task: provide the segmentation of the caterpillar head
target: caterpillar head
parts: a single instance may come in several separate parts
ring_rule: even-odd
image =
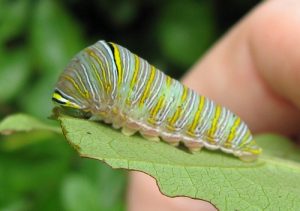
[[[234,154],[240,158],[240,159],[244,161],[249,162],[256,160],[258,157],[262,152],[262,148],[261,148],[256,144],[255,140],[250,140],[252,141],[248,143],[242,147],[240,152],[239,150],[237,154]]]
[[[61,75],[56,85],[56,87],[52,95],[52,101],[66,114],[76,117],[81,117],[85,118],[90,116],[89,109],[90,105],[89,98],[89,94],[87,90],[83,89],[81,83],[80,83],[82,79],[77,79],[81,76],[77,73],[81,71],[74,63],[76,64],[74,58]]]
[[[59,106],[61,111],[65,114],[75,117],[83,118],[87,118],[87,119],[91,117],[91,113],[88,111],[82,106],[77,102],[72,100],[73,99],[69,98],[60,92],[59,90],[55,89],[52,96],[52,100],[55,104]]]
[[[62,73],[59,78],[56,84],[55,89],[52,95],[52,101],[57,105],[62,108],[66,109],[85,110],[89,107],[90,103],[90,95],[84,82],[87,80],[83,74],[82,64],[82,60],[83,50],[76,55],[72,59]]]
[[[103,90],[106,86],[106,77],[105,73],[102,79],[102,73],[106,71],[113,65],[107,62],[108,59],[102,55],[106,52],[103,46],[104,44],[100,42],[95,44],[84,49],[74,56],[62,73],[59,78],[52,96],[52,100],[62,108],[69,110],[77,110],[77,112],[86,113],[101,110],[102,106],[106,107],[101,101],[101,96],[104,96]]]
[[[52,101],[59,105],[60,106],[64,107],[68,107],[78,109],[82,108],[81,107],[80,105],[72,100],[68,97],[66,97],[68,96],[63,94],[58,90],[56,88],[52,96]]]

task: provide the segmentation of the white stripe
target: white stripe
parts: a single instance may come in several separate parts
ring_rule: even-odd
[[[84,76],[85,74],[86,80],[87,82],[93,97],[94,103],[96,100],[94,90],[90,82],[90,79],[86,71],[86,69],[84,65],[85,64],[80,63],[80,65],[83,70]]]

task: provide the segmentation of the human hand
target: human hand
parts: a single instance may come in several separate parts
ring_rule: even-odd
[[[274,0],[262,3],[241,21],[218,42],[188,73],[182,80],[184,84],[201,94],[228,108],[241,117],[254,133],[273,132],[293,136],[298,135],[300,123],[300,91],[296,88],[300,87],[300,2],[296,0]],[[170,198],[162,195],[156,185],[154,179],[142,173],[132,172],[130,176],[128,195],[128,210],[133,211],[141,210],[145,211],[150,210],[178,211],[183,210],[215,210],[215,208],[207,202],[182,197]]]

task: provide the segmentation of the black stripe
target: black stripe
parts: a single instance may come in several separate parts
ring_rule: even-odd
[[[69,99],[61,93],[58,89],[55,89],[54,92],[55,93],[61,96],[65,99]],[[66,102],[61,101],[53,97],[52,96],[52,100],[58,103],[62,104],[66,104]]]
[[[62,96],[63,98],[68,99],[68,97],[67,97],[61,92],[57,89],[56,88],[54,92]]]
[[[114,55],[114,50],[115,52],[113,44],[110,42],[106,42],[106,43],[109,47],[113,55]]]
[[[66,104],[66,102],[59,101],[58,99],[52,97],[52,100],[60,104]]]
[[[118,72],[119,72],[119,71],[116,64],[115,55],[115,49],[111,42],[107,42],[108,45],[111,50],[113,56],[114,64]]]

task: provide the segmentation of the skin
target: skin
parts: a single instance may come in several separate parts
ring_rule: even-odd
[[[229,31],[183,78],[182,82],[196,91],[227,107],[241,117],[248,125],[254,134],[265,132],[270,132],[282,134],[292,137],[298,137],[300,125],[300,21],[300,0],[275,0],[266,1],[259,5]],[[154,179],[143,173],[131,172],[129,182],[127,199],[129,211],[148,210],[180,211],[185,210],[217,210],[209,203],[204,201],[191,199],[184,197],[169,198],[160,193]]]

